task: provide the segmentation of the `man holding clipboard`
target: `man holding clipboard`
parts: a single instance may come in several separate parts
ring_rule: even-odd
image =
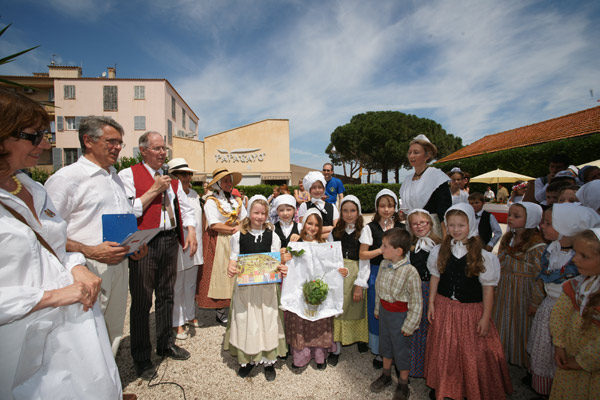
[[[106,214],[123,214],[132,213],[132,206],[127,197],[123,183],[112,165],[117,161],[120,151],[124,146],[122,141],[123,127],[110,117],[89,116],[80,121],[79,138],[84,155],[76,162],[59,170],[49,178],[45,185],[47,191],[60,216],[67,222],[67,251],[82,253],[86,258],[86,267],[101,279],[100,305],[104,315],[114,357],[116,355],[123,332],[126,309],[128,282],[128,257],[129,247],[121,247],[118,242],[104,241],[102,216]],[[132,255],[132,259],[138,259],[147,253],[147,246],[143,246],[140,250]]]

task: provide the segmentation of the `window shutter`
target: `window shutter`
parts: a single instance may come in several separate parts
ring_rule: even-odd
[[[134,129],[137,130],[145,130],[146,128],[146,117],[144,116],[134,116]]]
[[[117,86],[104,86],[103,91],[103,101],[104,111],[118,111],[118,97]]]
[[[76,116],[75,119],[74,129],[77,130],[79,130],[79,128],[81,120],[84,117],[78,116]]]
[[[133,158],[137,158],[140,153],[139,151],[139,147],[133,147]]]
[[[79,159],[82,155],[83,153],[82,148],[78,148],[77,151],[77,158]]]
[[[62,159],[62,150],[63,149],[54,147],[53,149],[52,147],[52,157],[53,167],[55,171],[59,169],[63,166]]]
[[[63,116],[57,116],[57,131],[63,131],[64,129],[64,123]]]

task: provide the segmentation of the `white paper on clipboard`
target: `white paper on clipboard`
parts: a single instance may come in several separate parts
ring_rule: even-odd
[[[140,246],[144,244],[149,242],[159,231],[160,233],[161,228],[151,228],[153,229],[139,230],[131,234],[124,239],[120,244],[120,246],[130,246],[129,252],[130,254],[138,250]]]

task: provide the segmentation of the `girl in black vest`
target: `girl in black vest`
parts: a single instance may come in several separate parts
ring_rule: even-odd
[[[410,262],[417,270],[421,279],[421,288],[423,303],[423,307],[422,318],[419,327],[412,336],[411,345],[411,367],[409,372],[409,376],[419,378],[424,377],[424,371],[426,342],[429,323],[427,319],[427,313],[429,298],[431,276],[427,267],[427,261],[429,257],[431,249],[442,241],[433,231],[434,221],[430,213],[423,209],[414,209],[407,215],[407,230],[412,234],[412,244],[409,255]]]
[[[372,222],[371,222],[363,228],[359,239],[360,243],[359,254],[359,259],[370,261],[370,273],[368,282],[367,299],[368,322],[369,336],[369,346],[372,353],[376,356],[373,362],[373,366],[377,369],[383,368],[383,362],[379,354],[379,321],[374,316],[374,312],[376,300],[375,284],[380,264],[383,260],[381,246],[383,233],[388,230],[394,227],[399,227],[404,228],[404,224],[399,222],[398,207],[398,202],[397,197],[390,189],[383,189],[376,195],[375,204],[376,212]]]
[[[298,240],[301,228],[301,225],[293,220],[296,210],[296,201],[294,197],[288,194],[282,194],[277,197],[274,202],[274,206],[279,220],[274,225],[274,230],[281,241],[282,248],[286,248],[290,241],[294,241]]]
[[[298,210],[298,215],[300,222],[304,223],[304,218],[307,211],[313,208],[319,211],[322,221],[322,225],[323,239],[326,239],[339,219],[339,210],[331,204],[324,201],[323,196],[325,192],[326,181],[322,173],[318,171],[310,171],[303,179],[303,186],[308,190],[311,197],[310,201],[301,204]]]
[[[238,375],[243,378],[249,374],[255,364],[264,363],[264,370],[265,376],[268,381],[274,380],[276,376],[274,365],[278,356],[286,356],[287,350],[284,332],[283,314],[279,309],[280,287],[279,283],[259,284],[244,286],[238,286],[236,280],[232,297],[229,323],[227,327],[224,343],[224,349],[230,351],[232,355],[237,357],[240,364]],[[231,239],[231,253],[227,276],[233,277],[240,273],[237,264],[238,254],[280,252],[281,244],[278,236],[273,233],[272,227],[268,221],[268,207],[266,199],[261,195],[256,195],[249,200],[248,217],[242,221],[239,232],[235,233]],[[277,267],[283,278],[287,273],[287,268],[284,264]]]
[[[507,364],[498,332],[490,319],[494,300],[494,289],[500,277],[500,264],[496,256],[482,249],[482,245],[477,235],[477,225],[473,209],[469,204],[459,203],[449,208],[445,215],[446,230],[448,234],[441,244],[432,249],[427,264],[431,275],[428,311],[429,328],[426,349],[425,374],[428,386],[434,389],[437,398],[504,399],[512,390]]]
[[[358,343],[359,352],[364,353],[368,351],[368,324],[366,314],[366,303],[365,298],[369,275],[369,265],[368,260],[359,261],[359,252],[360,244],[359,239],[363,226],[360,202],[355,196],[350,195],[343,198],[340,204],[341,216],[330,237],[331,241],[340,241],[342,245],[342,251],[344,259],[344,265],[349,271],[344,281],[344,291],[343,314],[334,319],[334,339],[337,345],[337,353],[331,353],[328,358],[328,364],[336,366],[342,345],[346,346],[354,343]]]

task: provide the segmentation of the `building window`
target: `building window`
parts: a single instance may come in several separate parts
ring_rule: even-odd
[[[176,102],[173,96],[172,98],[171,106],[172,110],[172,119],[176,121]]]
[[[134,129],[137,130],[145,130],[146,128],[146,117],[144,116],[134,116]]]
[[[185,137],[186,136],[185,131],[181,130],[178,130],[177,135],[177,136],[181,137]]]
[[[48,92],[48,101],[53,102],[54,100],[54,88],[50,88]]]
[[[104,111],[118,111],[118,93],[117,86],[103,86],[103,99]]]
[[[145,86],[134,86],[134,99],[137,100],[144,100],[145,98]]]
[[[186,127],[186,113],[184,109],[182,107],[182,125],[185,130]]]
[[[168,124],[167,135],[168,139],[167,141],[168,145],[172,145],[173,128],[172,121],[170,120],[168,120]]]
[[[76,116],[78,117],[65,117],[66,126],[66,130],[78,130],[82,117]],[[62,123],[60,123],[60,127],[62,127]],[[62,120],[62,117],[59,118]],[[61,130],[63,129],[58,129]]]
[[[57,131],[63,131],[64,129],[64,120],[63,116],[57,116],[56,119],[57,124],[56,122]]]
[[[189,121],[189,130],[194,133],[196,132],[196,124],[192,118],[190,116]]]
[[[76,98],[76,94],[75,85],[65,85],[64,88],[64,99],[74,99]]]
[[[65,147],[64,152],[65,161],[64,166],[72,164],[76,162],[78,158],[78,150],[80,150],[81,149],[73,148],[66,148]]]

